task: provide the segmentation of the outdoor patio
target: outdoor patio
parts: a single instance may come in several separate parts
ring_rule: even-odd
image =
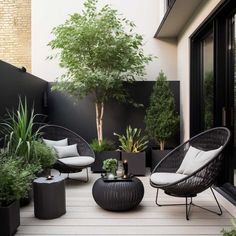
[[[43,235],[117,235],[203,235],[223,235],[219,232],[224,228],[227,229],[231,227],[231,215],[223,208],[223,216],[218,216],[200,209],[193,207],[189,222],[185,218],[185,206],[159,207],[155,206],[155,189],[150,186],[148,172],[145,177],[140,177],[144,185],[145,191],[144,198],[138,207],[132,211],[124,212],[112,212],[104,210],[97,205],[93,199],[92,194],[92,186],[95,180],[101,176],[98,174],[93,174],[89,173],[91,180],[87,183],[81,183],[77,181],[66,180],[66,214],[57,219],[49,220],[38,220],[34,216],[33,202],[28,206],[21,209],[21,224],[16,235],[32,235],[36,236]],[[215,201],[210,193],[206,192],[202,192],[194,201],[200,205],[216,209]],[[161,192],[161,201],[170,203],[183,202],[184,199],[173,198],[168,196]],[[83,173],[74,175],[74,177],[84,177]]]

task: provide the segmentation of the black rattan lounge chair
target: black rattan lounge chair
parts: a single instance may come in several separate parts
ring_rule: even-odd
[[[182,144],[166,155],[157,165],[154,169],[151,175],[150,181],[151,187],[157,188],[156,199],[156,204],[160,206],[185,205],[186,209],[186,219],[189,220],[189,213],[190,215],[191,206],[195,206],[209,211],[217,214],[222,216],[222,210],[212,189],[212,186],[215,182],[221,168],[222,160],[223,157],[222,152],[227,144],[230,138],[230,131],[226,128],[221,127],[217,127],[206,131],[199,134]],[[190,146],[205,151],[207,151],[220,148],[221,150],[210,160],[192,173],[188,175],[183,175],[183,177],[177,178],[168,181],[167,182],[165,178],[161,183],[157,176],[167,176],[167,178],[172,175],[174,176],[178,170]],[[219,208],[219,212],[215,212],[197,205],[193,203],[192,198],[198,196],[196,195],[207,189],[209,187]],[[158,203],[158,190],[160,189],[164,190],[165,193],[169,195],[178,197],[182,197],[186,199],[185,204],[167,204],[163,205]],[[187,200],[190,199],[190,202]]]
[[[41,125],[40,131],[42,135],[43,138],[53,140],[59,140],[63,139],[68,138],[68,145],[77,144],[77,149],[80,156],[88,157],[93,158],[93,163],[95,159],[95,156],[93,151],[90,147],[89,145],[84,139],[74,132],[68,129],[61,126],[55,125]],[[57,170],[61,173],[67,173],[69,179],[69,174],[72,173],[80,172],[84,169],[86,169],[86,183],[89,179],[88,172],[88,168],[92,163],[85,164],[83,160],[83,163],[73,164],[73,165],[62,163],[63,159],[58,159],[54,165],[53,168]],[[78,157],[78,160],[80,160],[80,157]]]

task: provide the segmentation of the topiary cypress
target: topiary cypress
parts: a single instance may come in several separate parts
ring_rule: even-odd
[[[165,75],[161,70],[158,76],[151,95],[150,100],[150,104],[146,111],[145,121],[146,125],[146,129],[150,137],[154,139],[160,146],[160,150],[164,150],[165,142],[175,133],[179,123],[179,116],[176,111],[175,102],[173,94],[170,89],[169,84]]]

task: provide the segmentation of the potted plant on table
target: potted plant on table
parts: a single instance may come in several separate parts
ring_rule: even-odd
[[[1,232],[1,236],[11,236],[16,232],[17,228],[20,224],[20,220],[19,199],[26,197],[31,186],[32,181],[34,177],[33,173],[34,167],[31,165],[27,165],[23,164],[21,159],[14,156],[9,156],[5,153],[1,153],[0,156],[0,212]]]
[[[102,167],[105,172],[106,170],[107,178],[110,179],[114,179],[116,175],[117,166],[118,162],[117,159],[110,158],[103,161],[103,167]]]
[[[145,175],[146,171],[146,156],[145,149],[147,148],[148,144],[148,140],[147,136],[141,136],[141,129],[135,128],[134,129],[130,126],[128,126],[126,130],[126,134],[124,135],[120,135],[116,133],[113,134],[117,136],[118,136],[119,142],[120,142],[120,146],[119,146],[122,152],[121,154],[122,160],[127,160],[128,162],[128,173],[134,175]]]
[[[95,154],[95,161],[91,167],[91,170],[94,172],[104,172],[103,165],[103,161],[109,158],[116,159],[118,162],[120,159],[120,152],[118,151],[113,151],[115,150],[115,146],[114,143],[106,139],[103,139],[100,145],[97,139],[94,139],[90,145],[93,150]]]
[[[156,165],[170,150],[164,150],[166,142],[175,134],[178,128],[179,122],[179,116],[176,111],[175,102],[173,94],[170,89],[169,84],[166,77],[162,71],[161,71],[158,76],[155,84],[153,88],[153,91],[150,98],[150,104],[146,111],[145,121],[146,125],[146,129],[150,137],[160,146],[160,150],[152,149],[152,170]]]

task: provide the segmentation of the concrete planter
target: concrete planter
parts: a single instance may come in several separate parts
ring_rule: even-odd
[[[152,158],[151,167],[151,171],[153,171],[153,170],[158,163],[172,150],[163,150],[163,151],[156,149],[152,149]]]
[[[117,159],[119,162],[120,158],[120,152],[118,151],[102,151],[104,152],[95,153],[95,161],[91,167],[91,170],[94,172],[106,172],[102,169],[103,163],[103,161],[110,158]]]
[[[128,173],[131,174],[138,176],[144,176],[146,172],[146,153],[144,152],[136,153],[132,153],[122,152],[122,160],[127,160],[128,162]]]
[[[15,234],[19,225],[20,225],[20,216],[19,203],[18,201],[14,201],[13,203],[8,206],[4,207],[0,207],[0,214],[1,230],[0,235],[3,236],[11,236]]]

